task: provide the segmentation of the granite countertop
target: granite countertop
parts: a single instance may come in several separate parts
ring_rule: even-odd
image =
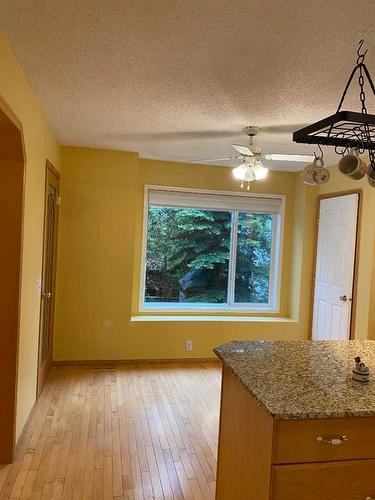
[[[375,416],[375,341],[260,341],[233,341],[213,350],[216,354],[241,382],[248,392],[274,417],[281,420],[330,418]],[[366,384],[352,380],[351,376],[355,358],[358,354],[370,369],[370,381]]]

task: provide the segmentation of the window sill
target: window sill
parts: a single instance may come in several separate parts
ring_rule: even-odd
[[[249,316],[239,315],[235,316],[203,315],[199,316],[195,315],[170,315],[166,316],[156,315],[136,315],[131,317],[131,322],[239,322],[268,323],[266,322],[275,323],[297,323],[297,320],[287,317],[265,316]]]
[[[193,315],[197,316],[199,315],[208,316],[212,314],[217,314],[227,316],[246,314],[256,316],[274,314],[280,314],[280,309],[271,305],[266,305],[263,307],[258,306],[256,307],[250,307],[238,305],[234,306],[226,306],[222,307],[215,305],[209,307],[205,305],[199,306],[193,306],[187,305],[184,307],[179,305],[175,307],[170,306],[160,307],[140,306],[138,315],[148,315],[152,316],[160,315],[164,316],[175,315]]]

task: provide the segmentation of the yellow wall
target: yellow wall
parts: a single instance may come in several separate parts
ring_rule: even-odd
[[[289,289],[290,299],[289,316],[294,319],[299,321],[310,334],[310,328],[312,312],[312,283],[314,252],[315,234],[316,214],[317,188],[312,186],[306,186],[302,181],[298,172],[295,176],[294,207],[293,218],[292,249],[292,253],[290,269],[290,285]]]
[[[239,185],[232,177],[230,169],[215,167],[138,159],[137,154],[81,148],[63,148],[62,158],[63,177],[57,291],[55,346],[54,357],[59,360],[149,358],[212,357],[212,347],[235,338],[306,338],[308,334],[309,311],[308,307],[311,291],[312,250],[311,240],[312,228],[311,204],[315,199],[305,186],[301,185],[295,174],[271,172],[267,180],[253,185],[258,192],[287,194],[283,260],[281,318],[271,317],[261,321],[248,315],[237,321],[215,315],[213,322],[190,318],[184,321],[130,321],[138,311],[139,281],[144,184],[153,184],[225,190],[240,190]],[[185,339],[193,339],[193,353],[186,353]],[[292,274],[293,259],[299,260],[298,270]],[[301,275],[310,276],[310,281],[301,281]],[[293,318],[287,317],[293,308]],[[296,189],[300,195],[295,202]],[[294,290],[288,285],[292,279]]]
[[[0,34],[0,95],[12,109],[23,125],[26,155],[25,218],[24,223],[17,411],[17,437],[23,427],[35,399],[38,351],[39,311],[40,301],[35,287],[41,276],[45,163],[47,158],[58,168],[63,165],[57,292],[56,323],[54,354],[56,360],[200,357],[212,356],[212,347],[235,338],[295,339],[308,337],[311,312],[311,288],[316,200],[318,195],[362,188],[362,201],[358,279],[358,296],[355,338],[375,338],[375,257],[374,249],[375,235],[375,193],[364,180],[360,182],[351,181],[332,168],[330,182],[319,189],[303,186],[298,174],[272,172],[266,181],[254,183],[252,189],[260,192],[287,194],[283,257],[281,305],[280,314],[270,314],[260,318],[245,314],[238,318],[215,314],[209,322],[193,316],[165,321],[139,317],[138,311],[139,281],[144,184],[153,184],[237,191],[239,184],[232,179],[230,169],[141,159],[134,153],[77,148],[63,148],[61,163],[59,145],[33,92],[2,34]],[[185,339],[193,339],[193,353],[186,353]],[[138,321],[130,320],[138,315]]]
[[[366,178],[359,181],[352,180],[340,173],[337,167],[330,167],[331,176],[330,181],[319,188],[319,195],[323,195],[361,189],[361,209],[360,214],[359,237],[358,276],[357,277],[358,283],[356,307],[355,338],[360,339],[366,338],[375,339],[375,313],[374,309],[375,287],[375,255],[374,251],[375,223],[375,189],[370,187]]]
[[[41,269],[43,226],[45,163],[47,158],[58,168],[60,148],[41,108],[21,69],[2,34],[0,32],[0,59],[1,63],[0,80],[0,95],[12,109],[23,125],[26,154],[26,178],[23,247],[20,331],[17,407],[17,436],[20,434],[35,399],[36,393],[36,385],[38,350],[39,310],[39,298],[36,292],[36,283],[41,277]]]

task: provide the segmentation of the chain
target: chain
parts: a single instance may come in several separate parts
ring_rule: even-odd
[[[367,114],[366,102],[366,98],[365,94],[364,85],[363,68],[362,64],[364,63],[360,63],[359,66],[359,77],[360,95],[360,99],[362,107],[362,108],[361,112]]]
[[[362,53],[360,52],[364,43],[363,39],[359,41],[357,52],[357,66],[359,69],[359,77],[360,95],[360,99],[362,107],[362,113],[368,114],[367,113],[366,104],[365,99],[366,99],[364,87],[364,83],[365,83],[363,75],[363,70],[364,60],[367,53],[367,49],[366,51]]]

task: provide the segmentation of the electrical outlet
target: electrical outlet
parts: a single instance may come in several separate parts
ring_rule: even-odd
[[[193,349],[193,345],[192,340],[186,340],[186,351],[192,351]]]

